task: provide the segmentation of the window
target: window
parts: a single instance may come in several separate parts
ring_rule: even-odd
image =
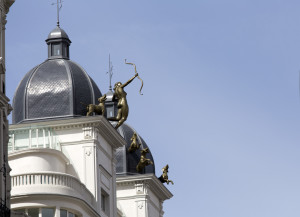
[[[61,54],[61,44],[59,43],[55,43],[51,45],[52,47],[51,52],[53,57],[54,56],[60,56]]]
[[[55,211],[53,208],[42,208],[42,217],[54,217]]]
[[[113,114],[114,109],[113,111],[113,106],[107,106],[106,111],[107,109],[107,117],[109,118],[110,117],[114,117],[114,112]]]
[[[67,210],[65,210],[61,209],[60,212],[60,217],[67,217]]]
[[[20,213],[24,213],[28,214],[29,217],[54,217],[55,215],[55,208],[29,208],[25,209],[16,209],[13,211]]]
[[[29,217],[82,217],[82,215],[80,214],[75,214],[75,212],[73,211],[69,211],[65,209],[60,209],[60,216],[58,215],[59,214],[55,215],[55,208],[44,207],[42,208],[35,207],[35,208],[14,209],[13,211],[19,213],[24,213],[28,215]]]
[[[69,57],[67,56],[69,56],[68,51],[68,45],[65,43],[62,44],[63,50],[63,56]]]
[[[66,210],[62,209],[60,211],[60,217],[80,217],[78,215]]]
[[[102,188],[101,190],[101,209],[105,214],[109,215],[109,196]]]
[[[28,215],[31,217],[39,217],[39,208],[29,208],[28,211]]]

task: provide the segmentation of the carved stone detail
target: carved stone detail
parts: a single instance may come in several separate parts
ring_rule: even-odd
[[[136,194],[143,194],[144,192],[144,185],[142,184],[136,184],[135,188],[136,186]]]
[[[86,147],[85,149],[85,153],[88,157],[89,156],[92,154],[92,148],[90,147]]]
[[[83,128],[84,139],[92,139],[93,137],[93,127],[87,127]]]
[[[141,209],[144,207],[144,202],[142,201],[138,201],[138,208]]]

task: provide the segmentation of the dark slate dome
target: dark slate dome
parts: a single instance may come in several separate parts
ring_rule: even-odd
[[[46,41],[48,45],[48,59],[28,72],[20,83],[14,95],[13,104],[12,120],[13,124],[30,121],[38,121],[48,119],[53,119],[73,117],[82,116],[86,116],[86,104],[96,104],[98,98],[102,96],[101,92],[93,80],[88,75],[82,67],[69,59],[69,46],[71,42],[64,30],[57,26],[49,35]]]
[[[149,148],[146,143],[132,127],[125,123],[123,123],[117,130],[120,134],[125,140],[127,144],[123,147],[117,149],[116,152],[116,162],[117,160],[116,171],[117,175],[134,175],[139,173],[136,171],[136,167],[139,162],[141,154],[140,151],[141,150],[145,148]],[[131,142],[131,138],[134,132],[137,134],[137,138],[140,144],[141,144],[140,149],[136,151],[133,153],[129,153],[128,150],[130,146]],[[146,166],[140,174],[152,173],[155,174],[155,164],[152,156],[151,152],[147,153],[146,157],[151,160],[154,164]]]

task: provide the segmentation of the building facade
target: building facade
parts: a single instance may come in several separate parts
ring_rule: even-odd
[[[87,105],[97,103],[102,94],[98,87],[81,66],[70,59],[70,50],[71,40],[65,31],[58,26],[50,32],[46,41],[48,48],[48,59],[30,70],[19,84],[14,96],[12,117],[13,123],[9,128],[10,139],[8,145],[8,158],[11,169],[11,207],[15,216],[19,213],[34,217],[163,217],[163,202],[173,196],[166,186],[156,177],[154,163],[137,172],[136,167],[141,157],[141,150],[149,147],[136,131],[126,123],[115,130],[116,122],[108,122],[107,117],[116,116],[117,103],[113,102],[112,91],[106,93],[106,106],[107,114],[102,115],[86,116],[87,110]],[[140,145],[140,149],[132,153],[128,151],[134,134],[137,134],[137,141]],[[155,162],[150,150],[146,157]]]
[[[9,172],[10,170],[7,163],[8,156],[7,152],[8,134],[8,121],[7,116],[11,113],[11,108],[8,97],[6,95],[5,88],[6,90],[5,83],[5,74],[6,70],[5,63],[5,27],[7,22],[6,18],[6,14],[8,13],[10,7],[14,2],[14,0],[0,0],[0,216],[10,216],[9,206],[10,208],[10,186],[9,181],[10,183]]]

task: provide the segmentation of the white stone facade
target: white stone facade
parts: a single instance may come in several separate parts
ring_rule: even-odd
[[[8,159],[11,169],[11,200],[13,213],[24,212],[33,217],[64,217],[65,212],[71,215],[67,217],[163,217],[163,202],[173,196],[167,188],[158,179],[154,174],[141,174],[116,177],[115,149],[125,145],[125,141],[106,119],[101,116],[95,116],[70,119],[10,125],[10,140],[8,145],[9,155]]]
[[[7,162],[7,153],[8,131],[8,122],[7,117],[11,111],[11,107],[9,104],[9,100],[5,94],[5,74],[6,70],[5,65],[5,26],[7,21],[6,19],[6,15],[8,12],[11,5],[13,4],[14,0],[0,0],[0,198],[1,202],[0,213],[3,215],[7,215],[3,213],[3,209],[10,206],[10,202],[9,197],[10,199],[9,174],[9,168]]]
[[[118,208],[120,212],[120,216],[133,217],[163,217],[164,212],[163,209],[163,203],[166,199],[170,199],[173,195],[171,193],[157,178],[154,174],[145,174],[143,175],[125,176],[117,178],[117,194]]]
[[[64,216],[60,213],[66,211],[72,213],[77,217],[96,217],[117,216],[116,197],[116,177],[114,155],[115,149],[123,146],[125,142],[122,137],[118,134],[107,120],[101,116],[95,117],[85,117],[73,119],[42,122],[32,124],[23,124],[11,125],[10,130],[11,138],[9,144],[9,163],[12,170],[11,172],[12,188],[11,193],[12,209],[16,211],[26,211],[29,215],[30,209],[39,209],[39,214],[47,209],[51,209],[56,217]]]

